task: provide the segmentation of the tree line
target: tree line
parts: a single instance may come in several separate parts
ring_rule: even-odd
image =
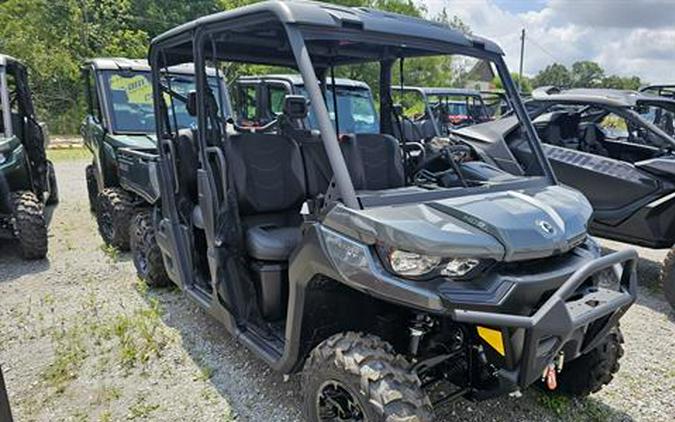
[[[109,56],[114,57],[146,58],[149,43],[152,38],[171,28],[200,16],[249,4],[257,0],[6,0],[0,3],[0,53],[12,55],[24,61],[29,67],[33,93],[37,109],[42,119],[46,120],[53,133],[77,134],[84,111],[84,96],[79,67],[88,58]],[[531,79],[525,78],[520,82],[524,90],[543,85],[605,87],[634,89],[640,85],[639,77],[625,78],[612,75],[607,76],[596,62],[577,62],[569,69],[559,63],[552,64]],[[449,57],[434,57],[406,61],[405,75],[406,83],[432,86],[461,80],[463,69],[454,66]],[[423,5],[412,0],[327,0],[330,2],[350,6],[365,6],[420,17],[428,15]],[[337,75],[361,80],[372,85],[377,79],[378,70],[374,65],[366,64],[338,70]],[[466,32],[471,31],[457,16],[451,16],[444,10],[435,20]],[[231,78],[238,74],[265,71],[259,66],[235,67],[225,74]],[[399,80],[396,73],[392,80]]]

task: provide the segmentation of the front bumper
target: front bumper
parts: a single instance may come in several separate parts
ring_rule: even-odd
[[[593,349],[608,333],[633,303],[637,295],[637,283],[636,268],[638,255],[634,250],[625,250],[589,261],[570,276],[531,316],[458,309],[452,310],[452,317],[456,322],[492,327],[502,332],[506,358],[496,374],[500,382],[500,390],[513,390],[527,387],[540,378],[545,368],[564,350],[566,360],[570,360]],[[619,282],[616,290],[598,287],[579,292],[581,286],[594,274],[616,266],[621,268]]]

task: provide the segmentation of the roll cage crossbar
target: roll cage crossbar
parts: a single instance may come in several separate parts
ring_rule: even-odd
[[[290,67],[298,70],[302,77],[333,173],[336,186],[343,202],[347,207],[357,209],[361,206],[339,146],[336,132],[323,99],[322,86],[319,82],[333,66],[377,62],[380,66],[381,131],[393,135],[391,119],[391,70],[395,61],[408,57],[421,57],[448,54],[462,54],[494,62],[506,90],[513,98],[515,112],[524,125],[535,155],[542,166],[545,178],[551,183],[557,182],[542,150],[535,131],[524,108],[502,57],[502,52],[495,44],[428,21],[373,10],[349,8],[315,3],[269,1],[198,19],[159,36],[151,43],[150,56],[153,78],[156,113],[161,113],[159,90],[161,69],[181,63],[194,61],[197,81],[198,142],[201,155],[207,147],[207,124],[206,103],[210,94],[204,71],[207,60],[251,63]],[[160,139],[168,134],[164,119],[156,119],[157,131]],[[201,161],[206,162],[206,156],[202,154]]]

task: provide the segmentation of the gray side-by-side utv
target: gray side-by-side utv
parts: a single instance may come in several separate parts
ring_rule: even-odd
[[[651,248],[672,248],[662,265],[661,280],[666,298],[675,308],[675,239],[675,99],[631,91],[596,89],[559,90],[553,86],[535,90],[531,100],[525,104],[544,145],[544,150],[560,181],[581,191],[595,208],[590,230],[594,235]],[[516,117],[508,116],[500,120],[460,130],[456,133],[490,155],[499,167],[516,174],[522,172],[532,158],[530,152],[520,147],[525,146],[524,134]]]
[[[586,230],[592,209],[578,191],[558,185],[496,44],[432,22],[374,10],[305,2],[269,1],[200,18],[162,34],[152,41],[150,51],[159,156],[154,163],[159,190],[152,233],[171,281],[220,322],[238,340],[277,371],[287,374],[301,372],[305,417],[310,421],[432,421],[435,405],[462,397],[479,400],[516,392],[537,383],[578,397],[590,394],[611,381],[623,351],[619,320],[636,299],[635,252],[628,250],[604,256]],[[451,137],[436,153],[424,152],[421,163],[411,167],[405,139],[395,139],[391,68],[405,68],[404,59],[444,55],[465,55],[489,62],[500,76],[534,155],[529,172],[516,177],[482,161],[471,146]],[[225,94],[207,83],[206,63],[220,69],[239,63],[285,67],[299,71],[319,132],[305,129],[299,123],[310,114],[307,99],[287,94],[274,125],[241,129],[214,99]],[[338,67],[367,64],[379,67],[380,132],[348,135],[330,115],[325,99],[335,84],[320,83]],[[195,62],[197,90],[183,99],[161,78],[165,68],[187,62]],[[196,128],[182,129],[168,113],[183,100],[196,118]]]
[[[152,205],[157,198],[139,196],[120,174],[135,163],[147,161],[152,154],[156,155],[155,118],[152,101],[152,89],[150,81],[150,68],[146,60],[137,60],[121,58],[95,58],[87,61],[82,67],[82,74],[87,100],[87,113],[81,127],[84,144],[92,154],[92,164],[86,167],[86,178],[91,211],[95,213],[100,233],[105,243],[121,250],[128,250],[130,241],[134,234],[130,232],[130,223],[139,210]],[[163,76],[176,94],[184,97],[194,89],[194,68],[190,63],[170,68]],[[186,110],[184,103],[172,107],[169,117],[181,128],[190,128],[194,123],[194,119]],[[211,69],[209,83],[216,85],[224,82],[216,79]],[[224,97],[221,101],[229,110],[229,100]],[[142,214],[144,222],[150,217],[146,214]]]
[[[59,201],[55,174],[53,166],[46,156],[48,137],[44,124],[38,121],[34,110],[26,66],[14,58],[0,54],[0,238],[17,239],[22,256],[27,259],[43,259],[48,252],[47,223],[45,215],[45,205],[54,205]]]

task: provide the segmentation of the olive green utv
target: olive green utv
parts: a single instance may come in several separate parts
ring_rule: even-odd
[[[92,154],[92,163],[86,167],[86,178],[91,212],[95,214],[100,234],[106,244],[123,251],[129,250],[130,235],[129,226],[137,210],[148,206],[147,200],[135,194],[120,175],[120,169],[126,165],[118,156],[120,151],[156,152],[155,123],[150,68],[147,61],[123,58],[95,58],[85,62],[81,70],[86,92],[87,112],[81,127],[81,132],[85,145]],[[173,93],[186,99],[189,93],[194,90],[194,66],[189,64],[169,68],[162,76]],[[187,111],[185,102],[177,104],[168,112],[171,119],[181,128],[190,128],[195,124],[194,119]],[[209,71],[210,82],[217,86],[218,80]]]
[[[45,214],[45,205],[52,205],[58,203],[58,192],[53,164],[47,160],[45,151],[48,143],[48,138],[45,125],[37,120],[28,83],[27,67],[15,58],[0,54],[0,239],[9,239],[17,241],[22,256],[27,259],[43,259],[48,252],[47,221]]]

